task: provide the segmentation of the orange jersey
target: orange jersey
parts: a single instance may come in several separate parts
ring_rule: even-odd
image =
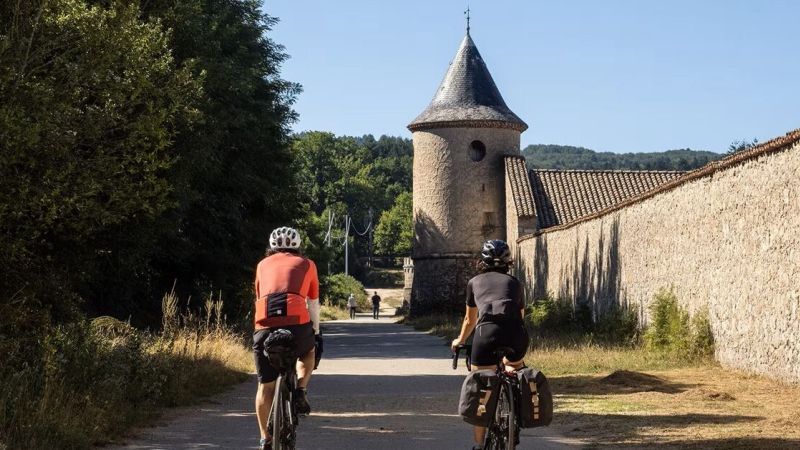
[[[255,288],[256,297],[255,330],[260,329],[304,324],[310,322],[310,317],[306,304],[306,298],[313,299],[319,299],[319,284],[316,266],[312,260],[290,253],[279,252],[265,258],[259,263],[256,269]]]

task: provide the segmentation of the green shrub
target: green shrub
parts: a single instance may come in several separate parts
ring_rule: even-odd
[[[707,311],[701,310],[693,318],[679,304],[677,298],[672,290],[662,289],[655,296],[650,308],[651,321],[646,330],[644,336],[646,346],[651,349],[674,353],[679,353],[687,356],[706,357],[714,354],[714,342]]]
[[[343,274],[335,274],[323,278],[322,283],[322,296],[326,304],[341,307],[346,307],[348,297],[351,293],[355,295],[358,305],[359,310],[366,311],[371,308],[368,302],[367,295],[362,284],[357,280],[351,276]]]
[[[707,309],[702,309],[694,315],[691,320],[692,336],[692,350],[695,356],[702,357],[710,357],[714,355],[714,339],[708,315]]]
[[[640,342],[640,334],[639,317],[637,308],[616,306],[598,318],[596,322],[593,326],[593,334],[603,340],[609,342],[627,345],[634,345]]]
[[[591,307],[586,304],[579,304],[574,310],[569,301],[556,299],[549,295],[548,297],[534,301],[530,307],[527,316],[527,323],[532,330],[532,334],[539,337],[570,336],[602,341],[614,344],[633,344],[638,341],[639,331],[637,310],[630,308],[614,307],[593,321]]]
[[[574,326],[574,317],[572,305],[549,296],[535,301],[530,305],[527,317],[527,321],[536,332],[540,335],[571,331]]]

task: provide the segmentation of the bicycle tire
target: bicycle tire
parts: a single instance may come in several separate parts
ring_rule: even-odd
[[[507,394],[509,411],[506,417],[507,423],[506,422],[507,431],[506,440],[507,438],[506,446],[506,450],[515,450],[517,441],[516,433],[518,432],[516,425],[517,418],[516,415],[516,411],[515,398],[517,398],[514,394],[514,387],[510,384],[505,384],[505,389]]]
[[[273,401],[270,417],[270,421],[272,425],[272,450],[293,450],[295,449],[293,432],[294,434],[293,425],[287,416],[291,413],[287,408],[291,407],[289,403],[291,400],[285,377],[279,375],[275,385],[275,394]]]
[[[283,409],[284,409],[283,388],[284,381],[283,376],[279,376],[276,380],[275,385],[275,394],[273,398],[272,406],[270,414],[270,420],[272,427],[272,450],[284,450],[282,439],[285,416]]]
[[[514,450],[516,447],[516,429],[515,424],[516,418],[513,391],[511,384],[503,383],[498,393],[499,397],[494,416],[488,427],[484,448],[487,450]]]

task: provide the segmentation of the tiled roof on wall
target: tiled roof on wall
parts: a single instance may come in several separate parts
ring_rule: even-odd
[[[538,229],[542,229],[565,224],[618,204],[626,200],[656,188],[682,176],[686,172],[672,171],[622,171],[600,170],[531,170],[530,175],[538,222]]]
[[[411,131],[433,128],[468,126],[473,127],[492,127],[511,128],[522,132],[529,126],[508,108],[469,33],[464,38],[447,72],[430,104],[408,127]]]
[[[535,217],[535,211],[534,200],[527,168],[525,158],[521,156],[511,155],[505,157],[505,170],[512,190],[511,195],[512,195],[518,217]]]
[[[682,174],[656,187],[597,211],[566,221],[561,221],[556,224],[548,223],[548,219],[556,218],[555,209],[551,207],[551,215],[538,221],[542,224],[538,233],[521,236],[518,241],[530,239],[541,233],[564,229],[582,222],[587,221],[646,200],[652,197],[669,191],[689,182],[709,176],[766,155],[793,149],[798,151],[798,143],[800,143],[800,129],[797,129],[758,145],[750,149],[733,154],[719,160],[711,162],[704,166]],[[546,202],[547,196],[536,193],[543,190],[543,186],[535,181],[535,173],[531,172],[531,178],[537,210],[537,214],[548,215],[547,211],[540,211],[540,199]],[[563,171],[550,171],[554,172],[565,172]]]

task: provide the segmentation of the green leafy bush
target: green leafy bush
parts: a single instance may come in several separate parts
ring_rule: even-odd
[[[692,356],[703,357],[713,355],[714,349],[714,342],[707,311],[701,309],[694,317],[690,317],[689,313],[679,305],[677,298],[672,290],[662,289],[655,296],[650,308],[651,321],[646,330],[644,336],[646,346],[651,349]]]
[[[549,296],[548,297],[534,301],[529,308],[527,318],[528,322],[539,335],[562,332],[573,329],[574,316],[573,310],[571,305]]]
[[[323,300],[326,304],[341,307],[346,307],[348,297],[351,293],[355,295],[358,305],[359,310],[366,311],[370,309],[367,296],[363,286],[360,282],[351,276],[343,274],[335,274],[323,278],[322,283],[322,294]]]
[[[556,299],[550,295],[546,298],[537,300],[530,306],[527,316],[527,322],[534,335],[541,337],[576,335],[615,344],[633,344],[638,341],[639,331],[638,315],[636,309],[630,308],[614,307],[593,320],[591,308],[585,304],[579,304],[576,309],[567,301]]]

